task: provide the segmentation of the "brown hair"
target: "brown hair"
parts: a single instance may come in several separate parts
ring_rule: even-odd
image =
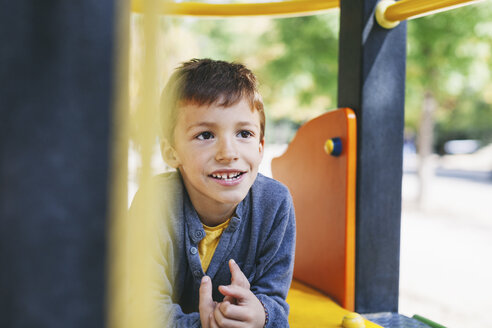
[[[208,59],[192,59],[178,67],[172,75],[163,90],[161,96],[161,116],[160,120],[161,124],[162,137],[174,144],[174,130],[177,120],[179,107],[185,104],[190,103],[200,106],[216,104],[225,107],[233,106],[242,99],[246,99],[249,103],[252,110],[258,110],[260,117],[260,140],[264,138],[265,117],[262,99],[257,88],[257,80],[254,74],[242,64]]]

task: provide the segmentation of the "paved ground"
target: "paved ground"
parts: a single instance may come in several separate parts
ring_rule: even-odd
[[[429,187],[430,189],[424,210],[420,209],[415,202],[418,185],[417,175],[405,173],[403,181],[403,200],[401,246],[400,301],[400,313],[411,316],[416,313],[434,320],[448,327],[492,327],[492,318],[490,312],[492,308],[492,180],[458,177],[434,176]]]

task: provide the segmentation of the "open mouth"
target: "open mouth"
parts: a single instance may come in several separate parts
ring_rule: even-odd
[[[228,182],[237,180],[246,172],[242,172],[236,171],[238,172],[231,172],[213,173],[209,175],[209,176],[215,179],[224,181]]]

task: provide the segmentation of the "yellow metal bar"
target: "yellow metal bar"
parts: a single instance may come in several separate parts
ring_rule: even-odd
[[[144,58],[136,64],[142,75],[140,99],[134,121],[129,120],[130,103],[129,94],[129,61],[131,60],[129,52],[129,22],[124,20],[128,19],[130,11],[130,4],[119,6],[118,29],[116,73],[114,77],[116,98],[114,101],[113,152],[111,203],[108,260],[108,309],[107,328],[132,328],[143,327],[147,328],[168,327],[158,316],[155,294],[159,287],[152,285],[156,280],[158,273],[151,256],[156,247],[155,230],[157,219],[157,199],[151,183],[153,173],[151,165],[151,158],[157,134],[155,111],[159,101],[159,89],[157,63],[164,58],[157,57],[157,46],[159,27],[158,9],[166,5],[157,0],[146,0],[141,3],[144,16],[142,22],[144,45]],[[133,139],[138,144],[141,163],[137,178],[142,196],[142,200],[134,216],[130,218],[128,214],[128,160],[129,136],[132,126],[145,127],[138,129]]]
[[[158,60],[164,59],[157,57],[157,44],[159,29],[159,21],[158,10],[167,3],[162,3],[158,0],[144,0],[143,5],[143,35],[144,49],[143,62],[137,64],[142,72],[141,91],[138,95],[141,100],[136,107],[135,125],[143,128],[138,129],[134,139],[140,147],[140,154],[141,166],[137,175],[142,202],[135,208],[136,216],[128,219],[128,256],[129,292],[131,296],[132,307],[130,312],[127,316],[124,328],[134,328],[138,327],[153,328],[159,327],[158,318],[156,310],[155,285],[153,288],[151,283],[157,281],[156,267],[152,262],[152,253],[156,243],[153,232],[156,226],[157,214],[157,202],[156,193],[151,182],[153,173],[151,163],[152,154],[157,134],[156,117],[156,111],[159,101],[159,87],[157,69]]]
[[[249,16],[275,15],[290,16],[296,16],[314,14],[318,13],[339,7],[340,0],[297,0],[273,2],[255,3],[235,3],[225,4],[209,3],[187,2],[161,1],[160,13],[166,15],[210,16],[211,17]],[[132,11],[139,13],[143,12],[142,0],[132,0]]]
[[[402,0],[388,6],[385,11],[384,16],[385,19],[391,22],[395,22],[415,18],[448,10],[482,1],[483,0]]]

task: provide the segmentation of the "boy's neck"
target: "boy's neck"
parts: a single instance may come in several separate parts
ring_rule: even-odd
[[[195,206],[193,200],[191,200],[194,207],[202,223],[206,225],[211,227],[216,226],[226,221],[231,218],[234,213],[237,206],[232,206],[232,207],[228,204],[221,204],[213,206]]]

